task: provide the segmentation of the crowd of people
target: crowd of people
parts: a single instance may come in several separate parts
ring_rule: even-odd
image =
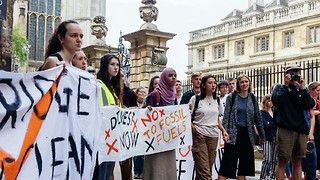
[[[260,179],[284,179],[286,173],[288,178],[301,179],[303,171],[305,179],[312,180],[320,177],[320,149],[319,144],[320,103],[319,99],[320,91],[320,82],[312,82],[307,87],[304,79],[301,75],[302,68],[295,64],[289,64],[285,69],[284,84],[277,84],[273,87],[273,91],[263,97],[260,108],[256,96],[252,93],[250,76],[242,74],[235,78],[231,77],[227,79],[218,81],[213,75],[202,76],[202,72],[195,72],[191,74],[192,89],[183,93],[181,81],[177,80],[177,72],[172,68],[165,68],[159,76],[152,77],[147,92],[145,87],[139,87],[134,91],[124,84],[124,76],[121,71],[121,64],[119,58],[114,55],[104,55],[100,61],[100,69],[97,75],[97,81],[101,84],[100,101],[101,106],[115,105],[124,108],[146,108],[151,109],[158,106],[169,106],[183,104],[189,104],[191,119],[192,138],[193,142],[192,153],[195,164],[195,179],[212,180],[212,169],[215,162],[219,135],[224,139],[224,151],[217,179],[235,178],[244,180],[248,176],[255,176],[255,163],[254,150],[257,143],[263,147],[263,158]],[[87,70],[87,59],[81,48],[83,35],[79,24],[74,21],[66,21],[61,23],[52,36],[46,50],[46,59],[39,70],[45,70],[60,65],[72,65],[82,70]],[[176,179],[176,153],[174,149],[164,152],[131,158],[120,162],[122,179],[128,179],[165,180]],[[115,162],[104,162],[96,166],[93,179],[109,180],[114,178],[113,173]]]

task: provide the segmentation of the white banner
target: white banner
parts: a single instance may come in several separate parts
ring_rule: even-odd
[[[175,149],[182,147],[187,147],[192,144],[190,111],[187,105],[176,106],[154,107],[151,112],[147,109],[124,109],[114,106],[107,106],[102,108],[102,131],[104,134],[100,137],[99,158],[99,163],[106,161],[121,161],[133,156],[150,154]]]
[[[177,180],[194,180],[196,175],[195,174],[194,162],[191,149],[192,146],[187,146],[189,147],[179,148],[176,152],[176,160],[177,176]],[[216,152],[216,159],[212,169],[212,179],[217,179],[218,177],[218,173],[222,159],[222,157],[224,149],[224,141],[223,141],[221,133],[220,134],[218,144]]]
[[[100,126],[99,115],[99,88],[94,77],[90,74],[72,67],[63,68],[59,67],[44,71],[25,74],[12,73],[0,71],[0,179],[91,179],[95,162],[98,143],[99,132],[96,128]]]

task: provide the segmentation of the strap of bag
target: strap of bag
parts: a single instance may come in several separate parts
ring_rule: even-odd
[[[199,95],[195,95],[196,99],[195,101],[195,105],[193,111],[191,119],[191,122],[193,122],[195,118],[195,112],[198,107],[200,99],[200,96]]]

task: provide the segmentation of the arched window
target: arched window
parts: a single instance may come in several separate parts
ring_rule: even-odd
[[[29,53],[29,59],[32,60],[43,61],[44,59],[45,48],[48,43],[48,41],[52,34],[54,30],[61,22],[62,17],[61,16],[61,0],[29,0],[29,7],[27,23],[28,28],[27,29],[27,33],[28,41],[30,46]]]
[[[56,18],[55,21],[55,29],[58,27],[61,22],[61,19],[60,18]]]
[[[44,36],[45,30],[44,32],[45,24],[45,19],[43,15],[41,15],[40,17],[39,15],[38,22],[38,37],[37,42],[38,48],[37,48],[38,50],[37,59],[38,61],[42,61],[45,59],[43,58],[44,52],[44,40],[45,42]]]
[[[55,16],[61,16],[61,0],[56,0],[55,5]]]
[[[29,17],[28,30],[28,41],[30,46],[29,51],[29,59],[34,60],[35,60],[36,48],[36,19],[37,19],[36,15],[32,13],[32,15],[31,13]]]
[[[46,5],[45,0],[39,0],[39,12],[41,13],[45,13],[46,8],[45,5],[45,3]],[[49,1],[50,1],[51,0],[49,0]]]
[[[51,36],[53,32],[53,25],[52,27],[53,23],[53,20],[51,16],[50,15],[47,19],[46,30],[46,40],[45,44],[47,45],[50,37],[51,37]]]

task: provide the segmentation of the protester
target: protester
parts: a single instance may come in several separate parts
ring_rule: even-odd
[[[143,166],[144,156],[142,155],[140,156],[136,156],[132,159],[134,159],[134,178],[137,179],[142,179]],[[144,87],[140,87],[136,89],[137,101],[137,106],[138,108],[142,108],[143,104],[143,100],[145,99],[146,95],[146,89]]]
[[[227,96],[229,92],[228,86],[228,82],[224,80],[222,80],[218,82],[218,87],[220,100],[220,104],[222,104],[222,109],[223,107],[222,114],[220,114],[220,117],[222,120],[223,116],[223,115],[226,103]]]
[[[105,55],[101,58],[100,69],[97,75],[98,80],[101,84],[102,88],[100,91],[100,106],[115,105],[121,107],[122,107],[122,99],[121,94],[123,94],[121,87],[120,70],[120,62],[118,58],[116,56],[112,55]],[[99,165],[99,174],[98,179],[101,180],[108,180],[113,179],[113,171],[115,164],[115,162],[104,162]]]
[[[273,117],[273,105],[271,100],[271,96],[272,95],[268,94],[263,97],[262,102],[262,110],[260,111],[263,122],[266,140],[263,145],[263,158],[261,170],[260,179],[266,179],[266,175],[267,176],[271,177],[267,179],[274,180],[275,178],[276,154],[276,131],[277,127]]]
[[[226,105],[223,120],[223,126],[227,132],[224,135],[225,144],[224,148],[224,152],[220,168],[218,179],[235,178],[237,174],[237,179],[245,179],[246,176],[255,176],[254,148],[255,144],[255,136],[254,126],[255,124],[259,133],[260,143],[264,143],[265,137],[263,125],[257,100],[255,96],[251,92],[251,83],[249,77],[243,74],[237,77],[236,86],[236,90],[227,97]]]
[[[220,134],[219,128],[222,132],[226,132],[222,126],[221,118],[220,120],[218,115],[222,113],[222,108],[220,105],[219,97],[217,97],[217,85],[215,77],[211,75],[207,75],[202,78],[200,87],[201,91],[200,95],[194,95],[190,100],[189,105],[191,106],[192,116],[192,135],[193,142],[192,149],[193,157],[195,164],[196,176],[196,180],[212,180],[212,168],[215,161],[216,155],[216,150],[218,142],[219,132]]]
[[[151,94],[149,93],[153,92],[154,89],[158,86],[160,78],[157,74],[156,76],[152,77],[149,84],[148,90],[148,94]]]
[[[170,150],[168,151],[162,152],[154,154],[146,155],[145,156],[143,170],[143,179],[148,180],[176,180],[177,176],[176,169],[176,155],[175,150]],[[147,99],[147,103],[149,110],[153,107],[174,105],[177,104],[176,95],[175,97],[176,92],[175,85],[177,76],[176,71],[172,68],[165,68],[161,74],[159,83],[155,90],[148,95]]]
[[[228,81],[227,79],[228,83],[229,93],[232,93],[234,91],[236,82],[235,83],[236,80],[234,78],[230,77],[229,79],[228,77]]]
[[[85,71],[86,71],[87,67],[87,58],[83,51],[81,50],[77,51],[76,51],[73,57],[72,61],[72,65],[76,67]]]
[[[126,86],[125,82],[126,80],[123,71],[120,71],[121,81],[120,87],[124,90],[120,92],[123,92],[123,108],[136,108],[137,106],[137,96],[133,90]],[[119,162],[120,165],[121,175],[122,180],[132,180],[132,158],[128,158],[128,159]]]
[[[272,95],[272,100],[273,104],[276,108],[275,116],[278,124],[277,135],[277,144],[278,160],[276,170],[276,179],[284,179],[285,169],[287,161],[291,158],[292,168],[292,175],[293,179],[301,179],[302,174],[301,163],[303,157],[305,157],[309,131],[307,123],[304,116],[304,111],[310,109],[315,106],[315,101],[311,97],[308,91],[305,87],[305,82],[301,74],[301,67],[296,64],[290,64],[285,67],[284,85],[277,85],[274,89]]]
[[[178,104],[179,106],[182,96],[182,85],[180,80],[177,80],[176,85],[176,96]]]
[[[313,82],[309,84],[308,88],[310,92],[311,97],[316,101],[316,107],[314,108],[315,120],[314,137],[316,156],[317,154],[317,169],[316,178],[319,179],[320,179],[320,171],[319,173],[320,167],[320,134],[319,130],[320,126],[320,105],[319,97],[320,93],[320,83],[318,82]]]
[[[66,65],[71,64],[72,64],[72,60],[75,53],[81,49],[83,34],[80,26],[77,22],[72,20],[68,20],[61,23],[55,31],[53,35],[50,37],[48,45],[46,49],[45,56],[46,60],[45,60],[43,65],[38,69],[43,70],[49,69],[62,64]]]
[[[318,163],[318,159],[319,159],[317,152],[319,151],[317,145],[318,143],[319,145],[319,120],[318,122],[319,114],[319,101],[317,100],[320,90],[320,83],[318,82],[313,82],[308,85],[308,88],[310,92],[311,97],[316,101],[316,106],[311,109],[307,112],[305,112],[305,116],[307,119],[308,124],[310,129],[309,131],[308,140],[309,141],[314,144],[314,149],[311,153],[307,151],[306,156],[302,161],[302,170],[304,174],[305,179],[310,180],[316,179]]]
[[[307,148],[307,152],[305,158],[302,159],[302,170],[304,173],[304,179],[307,180],[316,180],[317,161],[317,157],[316,150],[314,149],[311,150]],[[311,143],[312,143],[313,147],[315,146],[314,141],[314,133],[315,121],[314,108],[304,111],[305,117],[305,121],[306,119],[309,128],[308,143]],[[309,145],[310,148],[310,144]]]
[[[191,75],[191,79],[192,89],[184,93],[181,99],[180,104],[188,104],[192,96],[196,94],[199,95],[200,93],[200,86],[202,75],[202,73],[200,72],[195,72]]]

